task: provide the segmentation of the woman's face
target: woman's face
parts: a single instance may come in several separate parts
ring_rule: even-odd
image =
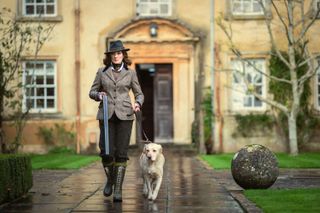
[[[111,53],[111,59],[114,64],[121,64],[124,57],[122,51],[118,51],[118,52]]]

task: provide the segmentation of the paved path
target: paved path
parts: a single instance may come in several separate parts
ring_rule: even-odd
[[[51,170],[35,171],[33,176],[34,182],[34,186],[25,197],[9,204],[0,207],[0,212],[39,212],[43,213],[58,212],[106,212],[110,213],[127,212],[141,213],[146,212],[168,212],[179,213],[208,212],[212,213],[217,212],[261,212],[261,210],[245,198],[240,187],[233,180],[230,170],[213,170],[198,160],[195,155],[185,154],[187,152],[164,148],[166,160],[164,171],[164,179],[157,199],[154,203],[147,200],[142,196],[142,181],[138,167],[138,158],[141,153],[135,152],[131,153],[123,188],[123,203],[112,203],[112,197],[107,198],[103,196],[102,192],[105,181],[105,175],[99,162],[77,171],[53,171]],[[320,169],[281,169],[279,177],[275,183],[271,188],[320,188]]]
[[[70,175],[58,172],[54,172],[46,178],[41,178],[41,172],[34,177],[35,181],[34,186],[30,191],[26,197],[8,205],[1,209],[0,212],[109,212],[132,212],[136,213],[143,212],[172,212],[176,213],[201,212],[243,212],[241,207],[225,188],[213,179],[211,171],[206,169],[201,162],[193,156],[186,156],[181,153],[175,154],[169,151],[165,150],[165,155],[166,159],[163,182],[157,200],[153,202],[146,200],[142,194],[142,181],[138,167],[138,153],[131,154],[123,187],[123,203],[112,203],[112,197],[107,198],[103,196],[102,192],[105,180],[105,176],[100,164],[98,163],[79,171],[75,171]]]

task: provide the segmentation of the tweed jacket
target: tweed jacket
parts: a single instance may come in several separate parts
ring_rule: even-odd
[[[100,103],[97,115],[97,120],[103,120],[103,106],[102,102],[99,98],[99,92],[106,92],[108,99],[108,112],[109,120],[114,112],[120,120],[134,120],[134,113],[131,101],[129,94],[129,91],[132,90],[136,101],[142,107],[144,100],[144,96],[141,89],[137,76],[136,71],[129,69],[122,68],[119,76],[116,81],[112,72],[112,68],[100,67],[97,72],[95,79],[91,87],[89,94],[90,98],[96,101],[100,101]]]

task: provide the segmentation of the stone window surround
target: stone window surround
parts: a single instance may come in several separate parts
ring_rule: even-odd
[[[60,1],[62,0],[56,0],[56,16],[44,16],[40,17],[36,16],[25,16],[23,13],[23,5],[25,4],[22,2],[26,0],[18,0],[17,3],[17,20],[20,21],[25,22],[23,21],[33,22],[31,21],[38,22],[38,21],[45,22],[61,22],[63,19],[61,13],[61,5]]]
[[[58,105],[58,86],[57,67],[57,60],[55,59],[48,59],[42,58],[37,60],[39,62],[45,63],[48,62],[52,62],[54,65],[54,75],[53,73],[54,79],[54,107],[52,108],[40,108],[42,109],[34,108],[36,109],[32,108],[30,110],[30,114],[38,115],[44,113],[54,114],[57,113]],[[26,62],[31,62],[36,60],[28,59],[25,59],[22,63],[23,69],[25,69],[25,66]],[[24,95],[23,98],[23,108],[24,112],[26,109],[26,105],[25,107],[26,101],[26,95]],[[24,84],[25,80],[25,74],[23,74],[23,78],[22,81]],[[48,96],[44,96],[45,101],[47,97]],[[44,86],[44,88],[48,88],[46,87]]]
[[[320,110],[320,67],[318,67],[318,70],[316,75],[315,76],[315,92],[316,96],[315,99],[315,103],[316,109]],[[315,60],[317,61],[316,66],[320,65],[320,57],[319,57]]]
[[[158,14],[152,15],[154,14],[148,14],[142,15],[138,12],[139,10],[139,5],[142,4],[146,4],[150,3],[155,4],[164,3],[166,2],[141,2],[140,0],[136,0],[136,16],[139,17],[156,17],[154,16],[159,17],[172,17],[173,15],[173,0],[168,0],[167,5],[168,3],[168,14],[164,15],[162,14]]]
[[[267,110],[267,104],[263,102],[262,101],[262,106],[254,107],[256,106],[244,107],[246,106],[236,107],[235,106],[233,102],[233,97],[234,93],[233,86],[234,83],[233,78],[233,72],[231,72],[231,85],[232,85],[230,90],[231,111],[235,113],[246,112],[252,112],[256,111],[257,112],[261,112]],[[249,60],[253,60],[262,61],[263,65],[263,72],[267,72],[267,62],[268,64],[267,58],[261,55],[261,57],[246,57],[245,59]],[[262,94],[265,98],[266,97],[268,96],[267,91],[267,80],[265,76],[262,76],[262,84],[261,82],[262,90]],[[231,58],[230,60],[230,64],[231,68],[233,66],[232,63],[238,59],[234,58]],[[254,95],[250,95],[248,96],[252,96]]]
[[[265,15],[263,13],[261,14],[233,14],[232,9],[232,0],[225,0],[225,19],[230,20],[230,19],[239,20],[258,20],[265,19]],[[267,18],[271,19],[272,17],[271,9],[270,6],[270,2],[269,0],[265,0],[266,4],[267,16]]]

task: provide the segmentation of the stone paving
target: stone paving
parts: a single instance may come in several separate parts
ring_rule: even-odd
[[[241,188],[233,181],[230,170],[211,170],[193,154],[189,154],[166,148],[164,150],[166,159],[163,182],[158,197],[156,201],[152,202],[145,199],[142,194],[142,181],[138,164],[139,152],[131,152],[123,187],[123,203],[113,203],[112,197],[105,198],[102,192],[105,181],[105,175],[99,162],[85,168],[74,171],[54,171],[46,170],[34,172],[34,186],[26,196],[11,203],[0,207],[0,212],[108,212],[112,213],[125,212],[171,212],[175,213],[202,212],[261,212],[261,210],[243,196]],[[304,188],[315,187],[320,188],[320,170],[280,170],[280,176],[272,188]]]

